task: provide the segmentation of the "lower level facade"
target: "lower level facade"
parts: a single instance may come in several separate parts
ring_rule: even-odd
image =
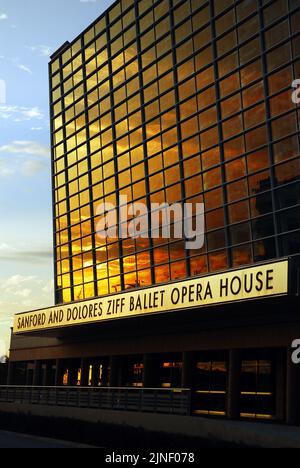
[[[190,392],[190,416],[207,416],[240,420],[276,421],[292,425],[300,424],[300,366],[292,362],[292,343],[300,337],[300,324],[298,288],[298,262],[289,259],[288,275],[292,277],[292,283],[287,294],[226,303],[165,313],[150,314],[98,323],[40,330],[23,334],[12,332],[8,380],[7,384],[11,386],[117,389],[154,390],[161,389],[177,392],[184,389]]]

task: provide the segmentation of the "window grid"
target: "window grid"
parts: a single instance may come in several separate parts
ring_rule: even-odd
[[[117,2],[98,20],[68,47],[59,52],[50,65],[54,204],[56,296],[57,302],[66,302],[211,272],[300,252],[299,232],[300,206],[299,116],[289,97],[291,93],[290,85],[300,71],[300,37],[296,26],[300,8],[299,0],[209,2],[194,0],[158,0],[149,6],[149,1],[142,0],[133,2]],[[184,240],[143,239],[138,241],[117,239],[100,240],[95,233],[98,204],[104,201],[119,203],[120,195],[128,194],[130,201],[161,202],[204,202],[206,222],[205,247],[199,251],[187,251]]]

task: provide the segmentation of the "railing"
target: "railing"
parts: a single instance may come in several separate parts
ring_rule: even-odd
[[[159,389],[137,388],[112,388],[68,387],[45,387],[11,386],[0,386],[0,402],[6,403],[72,407],[77,408],[90,408],[108,410],[159,413],[179,415],[190,415],[191,411],[191,391],[188,389]]]

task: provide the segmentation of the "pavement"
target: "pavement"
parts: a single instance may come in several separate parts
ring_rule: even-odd
[[[36,436],[14,433],[12,432],[0,431],[0,448],[31,448],[29,449],[36,448],[40,449],[45,447],[46,449],[53,448],[68,449],[73,448],[77,449],[82,448],[95,448],[84,445],[63,441],[52,439],[36,437]]]

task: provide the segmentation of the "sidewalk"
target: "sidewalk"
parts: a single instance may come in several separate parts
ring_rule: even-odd
[[[0,431],[0,448],[39,448],[37,449],[46,448],[44,449],[55,448],[65,449],[96,448],[85,445],[69,442],[46,438],[42,438],[34,436],[3,431]]]

